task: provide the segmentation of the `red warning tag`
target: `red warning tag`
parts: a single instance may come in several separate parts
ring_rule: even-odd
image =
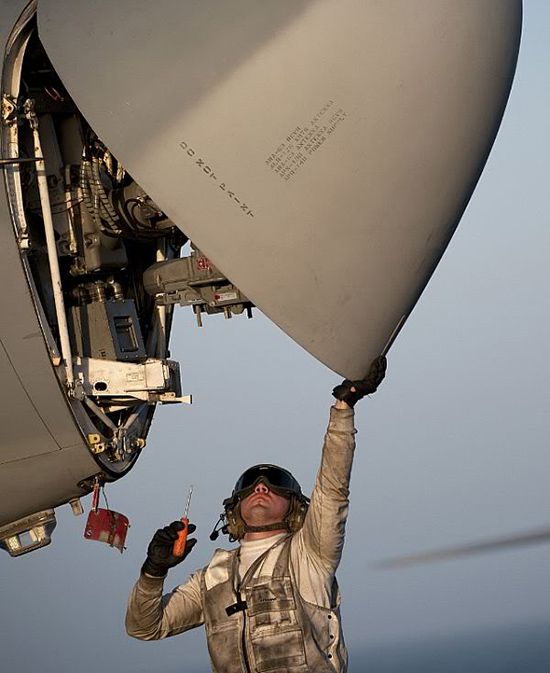
[[[124,551],[124,546],[129,526],[129,519],[124,515],[109,509],[98,508],[101,487],[99,479],[95,479],[92,497],[92,506],[85,526],[84,535],[85,539],[94,540],[104,542],[115,548],[119,549],[121,553]]]
[[[85,539],[94,540],[107,543],[112,547],[118,548],[122,554],[123,550],[129,525],[129,521],[126,516],[108,509],[99,508],[95,511],[90,511],[86,524],[84,534]]]

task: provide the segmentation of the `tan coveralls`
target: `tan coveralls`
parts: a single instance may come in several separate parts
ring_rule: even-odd
[[[208,646],[213,669],[217,673],[344,673],[347,669],[347,654],[341,630],[339,607],[340,598],[335,576],[342,552],[348,507],[349,481],[355,444],[352,409],[333,409],[324,443],[321,465],[304,524],[299,531],[280,540],[253,563],[239,584],[238,575],[239,549],[216,551],[209,565],[193,574],[187,582],[177,587],[172,593],[162,596],[163,579],[141,575],[130,596],[126,619],[128,635],[145,640],[165,638],[205,624]]]

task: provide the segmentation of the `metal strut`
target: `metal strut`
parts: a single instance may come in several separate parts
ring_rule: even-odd
[[[31,163],[36,163],[40,160],[36,158],[25,158],[16,157],[12,158],[8,158],[0,159],[0,167],[20,164]]]
[[[38,119],[34,107],[34,102],[31,98],[24,102],[24,113],[32,130],[34,158],[36,165],[36,172],[45,231],[50,272],[62,354],[65,365],[66,381],[69,394],[74,390],[74,379],[70,341],[64,303],[62,285],[55,238],[53,221],[50,202],[45,163],[40,140]]]

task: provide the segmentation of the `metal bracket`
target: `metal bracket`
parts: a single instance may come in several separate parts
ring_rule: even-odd
[[[192,405],[192,395],[178,396],[173,392],[167,392],[158,396],[158,401],[162,404],[166,404],[179,403]]]
[[[93,454],[98,454],[104,452],[106,447],[105,442],[103,442],[100,434],[96,433],[87,433],[87,439],[90,450]]]
[[[148,359],[143,363],[123,362],[93,358],[79,358],[75,358],[74,369],[76,376],[84,392],[84,400],[88,403],[90,397],[104,401],[110,401],[114,404],[121,400],[135,404],[141,402],[148,404],[153,404],[159,401],[175,402],[180,400],[181,388],[179,366],[175,361]]]
[[[17,121],[17,105],[15,100],[6,94],[2,95],[1,108],[1,118],[3,123],[6,124],[13,123]]]
[[[107,482],[107,478],[104,472],[100,472],[90,476],[78,482],[77,486],[87,494],[91,492],[97,479],[102,484]]]

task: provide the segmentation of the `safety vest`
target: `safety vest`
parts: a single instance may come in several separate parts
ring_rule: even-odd
[[[289,560],[292,535],[280,541],[255,560],[240,583],[237,585],[238,549],[228,551],[218,550],[201,578],[201,586],[207,643],[215,673],[345,673],[347,666],[347,656],[341,632],[338,603],[339,595],[335,579],[333,587],[334,608],[328,609],[304,601],[297,590]],[[270,574],[262,575],[261,569],[268,555],[274,553],[281,544],[282,548]]]

